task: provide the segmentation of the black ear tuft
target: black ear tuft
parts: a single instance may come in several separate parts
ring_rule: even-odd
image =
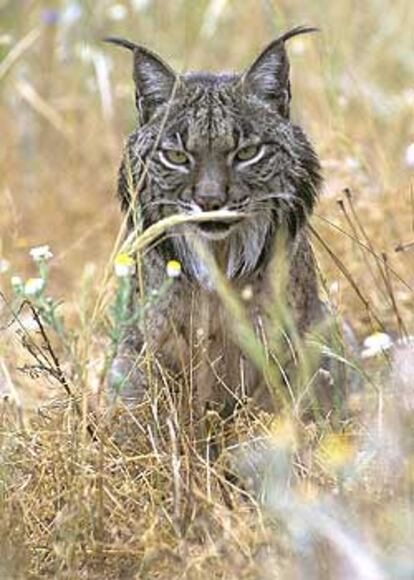
[[[279,112],[282,116],[289,117],[290,92],[289,69],[289,63],[285,46],[285,42],[291,38],[298,35],[315,31],[317,28],[304,26],[300,26],[288,31],[268,45],[244,74],[242,80],[246,93],[252,94],[261,99],[275,104]]]
[[[104,38],[105,41],[122,47],[132,51],[134,56],[133,73],[136,89],[136,102],[143,122],[147,122],[151,117],[159,106],[168,102],[173,92],[174,87],[177,81],[177,75],[163,60],[154,53],[143,47],[124,39],[112,37]]]

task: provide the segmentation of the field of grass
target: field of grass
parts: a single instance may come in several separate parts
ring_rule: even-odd
[[[410,0],[327,1],[277,0],[0,0],[0,579],[37,578],[254,578],[368,580],[414,578],[414,353],[410,335],[414,335],[414,84],[414,9]],[[362,344],[367,337],[378,341],[379,332],[388,334],[390,347],[360,361],[366,389],[351,401],[352,419],[335,427],[326,422],[302,423],[288,408],[278,418],[241,409],[230,424],[209,416],[207,440],[199,442],[192,423],[184,423],[166,375],[156,397],[133,412],[109,406],[104,396],[105,374],[117,328],[116,300],[121,284],[113,275],[113,260],[120,248],[122,218],[115,195],[116,175],[124,140],[135,124],[130,55],[100,42],[103,35],[123,36],[155,50],[178,70],[242,70],[263,46],[283,31],[298,24],[318,25],[320,33],[298,38],[290,44],[294,117],[308,132],[322,160],[325,184],[312,221],[322,291],[339,315],[348,320]],[[39,271],[48,284],[39,294],[29,294],[39,267],[28,254],[31,248],[48,244],[54,256]],[[227,477],[235,457],[240,478]],[[222,451],[215,462],[211,457],[213,441]]]

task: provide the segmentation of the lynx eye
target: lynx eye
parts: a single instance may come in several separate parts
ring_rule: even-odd
[[[171,163],[175,165],[185,165],[188,161],[189,160],[187,154],[180,150],[164,150],[162,153],[166,160]]]
[[[252,145],[240,149],[236,154],[235,157],[236,161],[245,162],[245,161],[249,161],[255,158],[259,154],[261,150],[261,146],[259,145]]]

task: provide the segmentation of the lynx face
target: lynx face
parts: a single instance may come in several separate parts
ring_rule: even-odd
[[[119,193],[125,210],[134,212],[128,173],[132,175],[133,187],[138,189],[136,198],[145,227],[173,213],[196,213],[213,210],[224,209],[240,212],[240,220],[228,222],[212,221],[184,227],[162,250],[180,259],[187,274],[206,286],[206,274],[191,246],[194,234],[214,247],[219,243],[226,245],[227,275],[231,278],[240,277],[257,269],[270,249],[273,235],[281,224],[285,224],[293,237],[298,233],[312,208],[320,181],[318,160],[309,142],[300,128],[292,124],[289,118],[290,87],[289,82],[289,66],[284,43],[289,37],[312,30],[299,27],[284,35],[270,45],[244,74],[220,75],[193,73],[178,75],[156,55],[127,41],[108,39],[132,50],[134,55],[134,78],[136,86],[136,100],[141,123],[129,140],[120,176]]]

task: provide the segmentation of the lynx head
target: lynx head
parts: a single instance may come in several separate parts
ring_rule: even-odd
[[[227,244],[227,275],[234,278],[256,271],[270,249],[274,233],[281,224],[286,225],[292,237],[301,229],[312,209],[320,182],[319,165],[315,152],[301,129],[290,121],[290,97],[289,64],[284,43],[292,37],[315,29],[298,26],[270,44],[243,74],[176,73],[155,54],[128,41],[112,38],[107,40],[132,50],[134,58],[133,72],[136,91],[136,102],[139,114],[139,125],[129,139],[120,173],[119,192],[124,209],[134,213],[135,199],[146,226],[172,213],[190,213],[224,209],[241,212],[240,221],[224,222],[211,221],[185,227],[183,235],[173,238],[168,248],[180,258],[188,274],[203,282],[203,269],[191,248],[191,238],[195,233],[209,245]]]

